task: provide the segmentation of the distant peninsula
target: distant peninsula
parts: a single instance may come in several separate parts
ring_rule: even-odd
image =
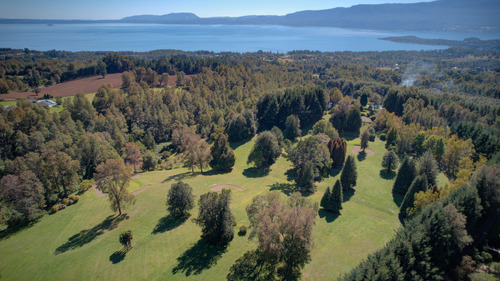
[[[429,39],[421,38],[414,36],[402,36],[398,37],[390,37],[380,38],[380,40],[384,40],[394,42],[412,44],[429,45],[433,45],[453,47],[461,47],[482,50],[500,50],[500,39],[488,40],[481,40],[477,38],[467,38],[462,41],[458,40],[436,39]]]
[[[163,15],[137,15],[115,20],[51,20],[29,19],[0,19],[0,23],[4,24],[13,23],[39,24],[90,23],[126,23],[159,24],[234,25],[271,25],[294,26],[312,26],[363,29],[378,30],[418,31],[459,32],[484,32],[500,34],[500,2],[496,0],[436,0],[438,1],[403,4],[356,5],[348,8],[339,8],[311,11],[301,11],[281,16],[273,15],[268,15],[233,17],[211,17],[203,18],[191,13],[174,13]]]

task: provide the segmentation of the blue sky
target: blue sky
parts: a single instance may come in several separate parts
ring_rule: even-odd
[[[401,3],[428,2],[433,0],[307,0],[255,0],[249,1],[227,0],[103,0],[1,0],[0,18],[26,18],[49,19],[117,19],[132,15],[151,14],[159,15],[177,12],[192,12],[201,17],[254,15],[282,15],[302,10],[315,10],[339,7],[347,7],[358,4]]]

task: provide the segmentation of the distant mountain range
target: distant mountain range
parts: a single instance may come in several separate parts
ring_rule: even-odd
[[[0,19],[0,23],[45,23],[49,24],[66,23],[145,23],[168,24],[195,24],[206,25],[211,24],[234,25],[272,25],[295,26],[315,26],[385,30],[430,31],[456,31],[479,32],[500,32],[500,0],[438,0],[433,2],[426,2],[407,4],[358,5],[347,8],[337,8],[314,11],[302,11],[281,16],[253,16],[231,17],[217,17],[203,18],[191,13],[175,13],[164,15],[140,15],[128,17],[118,20],[96,20],[92,21],[80,20],[47,20],[13,19]]]

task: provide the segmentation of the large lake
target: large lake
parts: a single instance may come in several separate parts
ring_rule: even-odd
[[[187,51],[204,50],[218,52],[226,51],[241,52],[269,51],[282,53],[295,50],[342,51],[370,51],[443,49],[447,47],[406,44],[377,40],[381,37],[413,35],[425,38],[434,38],[462,40],[472,36],[484,39],[496,39],[500,36],[481,34],[414,32],[392,32],[319,27],[250,26],[198,25],[125,24],[56,24],[52,25],[36,24],[0,24],[0,47],[7,48],[27,48],[35,50],[96,51],[147,51],[159,49],[175,49]]]

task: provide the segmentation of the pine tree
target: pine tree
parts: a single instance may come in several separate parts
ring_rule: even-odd
[[[407,191],[416,176],[416,168],[413,160],[407,156],[406,155],[400,167],[395,181],[393,187],[393,192],[396,192],[400,194],[406,194]]]
[[[382,160],[382,167],[385,168],[387,173],[391,173],[393,172],[391,171],[396,169],[399,162],[398,156],[397,156],[395,152],[391,150],[385,153]]]
[[[331,195],[330,187],[327,187],[327,188],[321,200],[320,206],[324,209],[327,210],[329,210],[329,203]]]
[[[342,190],[342,186],[339,180],[337,180],[332,190],[330,197],[330,209],[332,212],[339,213],[342,208],[343,194]]]
[[[422,191],[425,192],[427,189],[427,177],[424,175],[418,175],[413,181],[404,198],[400,208],[400,212],[399,214],[400,218],[405,219],[407,216],[407,210],[412,207],[413,207],[414,203],[414,198],[415,194]]]
[[[344,167],[342,171],[340,180],[343,188],[346,190],[353,187],[354,186],[356,186],[357,178],[357,170],[355,160],[353,156],[349,155],[345,163]]]
[[[439,172],[438,170],[438,166],[437,162],[434,158],[434,157],[430,151],[428,151],[422,155],[418,160],[418,174],[420,175],[425,174],[427,178],[429,185],[435,186],[437,182],[436,180]]]

